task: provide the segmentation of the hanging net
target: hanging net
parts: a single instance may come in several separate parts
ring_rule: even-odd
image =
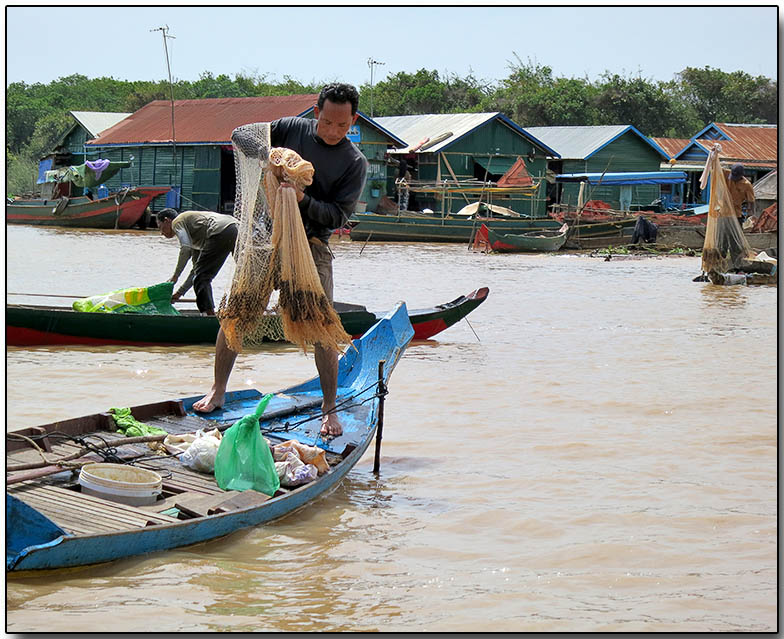
[[[702,270],[707,273],[713,272],[724,273],[732,269],[740,267],[744,261],[754,259],[755,253],[750,247],[738,220],[729,191],[726,177],[720,163],[719,154],[722,147],[716,143],[710,152],[700,179],[700,187],[705,190],[710,180],[710,192],[709,207],[702,256]]]
[[[301,189],[312,183],[313,167],[292,150],[269,147],[269,123],[257,123],[238,127],[232,134],[236,173],[235,215],[240,222],[235,250],[236,267],[229,291],[222,299],[218,312],[218,317],[229,347],[239,353],[244,345],[259,343],[265,339],[285,339],[307,350],[307,346],[317,344],[336,350],[351,341],[331,303],[324,293],[303,226],[294,189],[280,185],[285,182]],[[279,291],[277,303],[268,308],[274,290]]]

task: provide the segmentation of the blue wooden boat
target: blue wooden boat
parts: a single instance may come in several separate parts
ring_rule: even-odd
[[[401,303],[359,338],[339,359],[338,402],[344,434],[327,440],[319,435],[321,392],[318,377],[275,394],[260,421],[263,434],[273,444],[293,440],[323,449],[330,469],[309,483],[290,489],[281,488],[271,497],[255,491],[221,491],[213,476],[186,468],[175,456],[151,457],[148,443],[153,436],[126,438],[117,431],[110,413],[101,413],[7,433],[6,559],[8,572],[44,570],[99,563],[204,542],[287,515],[335,487],[363,456],[383,420],[383,400],[387,380],[413,335],[405,304]],[[134,466],[155,471],[162,477],[162,491],[150,505],[130,505],[84,491],[77,478],[79,471],[47,462],[64,461],[73,450],[73,437],[99,445],[101,441],[117,449],[115,455]],[[132,416],[138,420],[172,434],[192,433],[199,429],[225,429],[242,417],[253,413],[263,394],[254,389],[227,393],[225,407],[206,416],[191,410],[199,396],[132,407]],[[85,453],[70,462],[104,461],[93,452]],[[376,437],[376,452],[381,441]]]

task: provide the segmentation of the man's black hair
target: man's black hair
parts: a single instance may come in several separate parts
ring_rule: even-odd
[[[323,87],[316,102],[319,109],[323,108],[324,103],[327,99],[336,104],[351,103],[352,115],[357,114],[359,95],[357,90],[353,85],[342,83],[332,83]]]
[[[164,208],[157,213],[157,220],[159,227],[165,219],[174,220],[178,214],[176,210],[172,208]]]

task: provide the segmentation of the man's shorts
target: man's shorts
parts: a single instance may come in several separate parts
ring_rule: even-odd
[[[317,238],[309,238],[309,244],[312,256],[323,288],[327,298],[331,303],[333,300],[333,274],[332,265],[333,255],[328,245]]]

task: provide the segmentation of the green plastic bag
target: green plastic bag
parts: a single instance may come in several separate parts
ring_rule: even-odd
[[[261,399],[254,413],[242,418],[228,429],[223,435],[215,460],[214,474],[219,487],[224,490],[244,491],[250,489],[272,496],[279,488],[280,484],[271,451],[260,430],[259,419],[274,394],[268,394]]]
[[[75,310],[84,312],[119,313],[132,313],[178,315],[180,314],[171,303],[174,282],[165,282],[147,287],[136,287],[121,289],[105,294],[92,296],[74,301],[72,306]]]

